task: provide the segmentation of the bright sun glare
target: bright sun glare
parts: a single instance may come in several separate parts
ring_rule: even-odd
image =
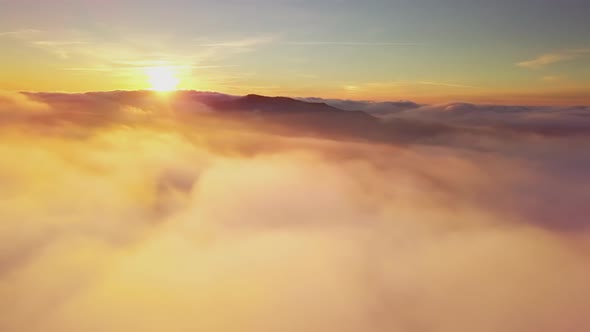
[[[179,79],[175,75],[175,70],[169,67],[152,67],[145,70],[146,74],[152,90],[157,91],[163,92],[176,90],[179,83]]]

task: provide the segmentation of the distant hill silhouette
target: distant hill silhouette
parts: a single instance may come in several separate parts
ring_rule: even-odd
[[[207,95],[198,100],[215,111],[217,116],[224,116],[252,123],[278,126],[284,132],[290,132],[296,134],[348,139],[378,141],[385,143],[401,143],[425,139],[429,137],[445,133],[455,129],[444,124],[424,122],[417,120],[394,119],[384,120],[362,111],[344,110],[328,105],[322,102],[310,102],[284,97],[269,97],[252,94],[240,97]]]
[[[250,94],[245,96],[232,98],[202,100],[202,102],[215,109],[229,111],[227,110],[240,111],[281,112],[342,112],[343,110],[328,105],[324,103],[307,102],[286,97],[268,97],[254,94]]]

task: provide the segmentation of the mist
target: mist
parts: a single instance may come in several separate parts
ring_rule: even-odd
[[[0,101],[0,330],[21,332],[136,331],[340,331],[414,331],[541,332],[590,330],[590,238],[589,234],[590,196],[590,126],[585,111],[535,109],[498,119],[488,106],[466,105],[452,108],[418,105],[372,120],[333,117],[334,128],[318,131],[313,123],[280,120],[284,116],[220,111],[214,106],[230,97],[213,94],[162,96],[150,93],[116,92],[78,95],[2,93]],[[399,130],[404,135],[375,134]]]

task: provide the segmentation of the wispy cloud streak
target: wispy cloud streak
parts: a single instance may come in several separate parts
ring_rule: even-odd
[[[32,29],[24,29],[20,30],[8,31],[0,32],[0,37],[16,37],[20,36],[33,34],[42,32],[40,30]]]
[[[590,55],[590,48],[583,48],[581,49],[563,50],[561,51],[550,53],[540,55],[536,58],[520,62],[517,65],[520,67],[531,69],[540,69],[550,65],[562,62],[574,60],[582,57]]]
[[[202,47],[216,47],[239,48],[246,48],[268,44],[269,44],[277,40],[277,38],[272,36],[262,36],[264,37],[243,38],[245,39],[229,41],[221,42],[201,43],[196,46]]]
[[[317,46],[327,46],[331,45],[340,46],[416,46],[425,45],[422,43],[398,42],[369,42],[347,41],[288,41],[281,44],[290,45]]]

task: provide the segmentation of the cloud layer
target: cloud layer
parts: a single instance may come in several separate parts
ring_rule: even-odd
[[[262,108],[259,99],[191,92],[160,96],[145,91],[78,94],[0,94],[0,330],[25,332],[130,331],[479,331],[587,331],[590,327],[587,309],[590,305],[590,242],[588,226],[590,116],[587,108],[524,108],[461,104],[396,108],[382,118],[349,117],[353,113],[309,106],[317,115],[306,122],[290,114],[307,111],[284,100],[263,101],[294,107],[289,113]],[[398,130],[405,134],[382,134]]]

